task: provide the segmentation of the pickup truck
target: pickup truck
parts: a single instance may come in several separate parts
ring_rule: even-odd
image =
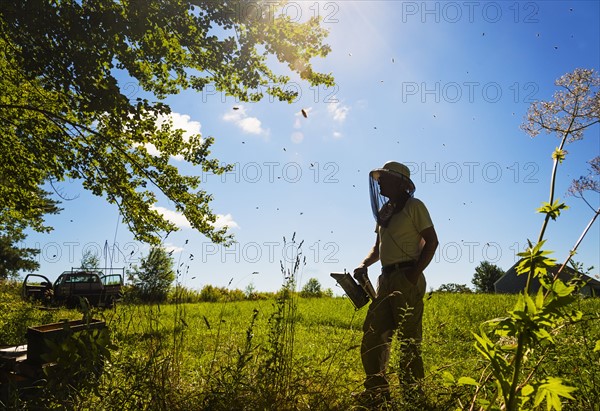
[[[70,307],[78,306],[80,297],[85,297],[92,306],[111,307],[122,297],[123,275],[113,273],[114,269],[110,269],[111,274],[103,275],[102,271],[73,268],[62,273],[53,284],[42,274],[28,274],[23,281],[22,292],[22,297],[27,300],[34,300],[53,305],[66,305]],[[125,269],[119,269],[123,274]]]

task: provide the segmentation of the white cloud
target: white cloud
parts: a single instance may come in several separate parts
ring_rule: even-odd
[[[238,109],[227,113],[223,116],[223,120],[234,123],[237,126],[245,133],[249,134],[264,135],[268,134],[268,131],[262,127],[262,123],[258,118],[254,117],[249,117],[244,106],[239,106]]]
[[[340,102],[337,102],[333,103],[329,103],[327,107],[328,112],[332,116],[334,121],[337,121],[341,123],[344,122],[350,109],[350,107],[346,106],[341,106]]]
[[[342,138],[342,133],[338,132],[339,131],[334,131],[333,133],[333,137],[336,139],[338,139]]]
[[[225,226],[229,228],[229,229],[234,228],[239,228],[239,225],[233,219],[232,215],[230,214],[223,215],[217,214],[217,218],[213,226],[218,229],[225,227]]]
[[[150,143],[146,143],[144,146],[149,154],[153,156],[160,156],[160,152],[154,145]]]
[[[185,248],[174,245],[170,243],[166,243],[164,246],[165,251],[172,253],[170,254],[182,252],[184,249]]]
[[[261,134],[265,132],[261,126],[261,121],[254,117],[242,118],[238,123],[238,125],[245,133],[252,134]]]
[[[189,222],[186,218],[182,213],[158,206],[152,206],[151,208],[155,210],[160,214],[166,219],[174,224],[180,228],[192,228]]]
[[[189,115],[173,112],[168,115],[161,115],[156,119],[156,124],[159,128],[164,123],[171,120],[173,129],[179,129],[183,130],[183,139],[187,142],[192,135],[200,134],[201,124],[197,121],[192,121]],[[160,152],[152,143],[146,143],[145,147],[149,154],[156,156],[160,156]],[[183,156],[181,155],[171,157],[182,162]]]
[[[182,213],[162,207],[158,206],[152,206],[152,208],[161,214],[164,218],[173,223],[179,228],[191,228],[190,223]],[[239,228],[238,222],[235,222],[231,214],[222,215],[217,213],[215,223],[212,224],[217,230],[226,226],[230,229],[233,228]]]
[[[201,124],[197,121],[191,121],[191,117],[189,115],[172,112],[169,116],[173,123],[174,129],[180,129],[184,130],[183,136],[186,141],[193,135],[200,134]],[[161,116],[158,120],[160,125],[169,118],[165,116]]]

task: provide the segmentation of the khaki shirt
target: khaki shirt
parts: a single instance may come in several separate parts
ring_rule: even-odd
[[[425,229],[434,226],[428,211],[423,202],[415,198],[409,198],[405,206],[401,212],[393,215],[387,227],[377,226],[377,231],[379,235],[379,255],[382,267],[396,263],[410,261],[410,260],[417,261],[420,255],[422,238],[420,233]]]

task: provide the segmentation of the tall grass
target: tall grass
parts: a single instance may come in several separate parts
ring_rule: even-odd
[[[365,310],[356,311],[346,298],[304,299],[291,291],[279,293],[279,299],[190,304],[146,305],[119,305],[113,310],[98,311],[93,315],[106,319],[114,347],[95,388],[79,393],[76,401],[55,400],[54,405],[64,409],[153,410],[346,410],[352,407],[351,393],[360,389],[364,377],[360,361],[359,347]],[[467,387],[458,387],[445,380],[447,373],[454,375],[476,375],[485,365],[476,354],[471,335],[485,319],[501,316],[514,304],[516,296],[496,295],[432,293],[425,303],[423,354],[426,370],[425,390],[429,405],[436,410],[454,410],[467,403],[472,394]],[[600,360],[598,352],[593,352],[595,341],[600,339],[600,299],[577,300],[586,321],[568,325],[566,331],[557,336],[560,341],[555,351],[545,354],[554,361],[544,361],[544,372],[560,376],[579,389],[567,409],[588,410],[600,402]],[[35,325],[46,320],[39,315],[49,315],[14,298],[12,311],[0,311],[1,324],[11,323],[19,310],[33,313],[26,321],[27,325]],[[14,409],[34,409],[39,400],[28,398],[12,404]],[[65,310],[56,316],[79,318],[81,313]],[[401,410],[415,409],[409,404],[399,404]],[[47,408],[54,403],[46,398],[44,403]]]

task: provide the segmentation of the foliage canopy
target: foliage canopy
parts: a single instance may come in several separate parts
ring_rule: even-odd
[[[39,263],[33,258],[40,253],[38,249],[14,247],[14,243],[19,241],[23,238],[16,238],[12,236],[0,236],[0,280],[16,276],[20,270],[33,271],[39,268]]]
[[[458,293],[471,293],[472,291],[471,289],[464,284],[450,283],[446,283],[448,284],[443,284],[436,290],[437,292]]]
[[[320,282],[315,278],[310,278],[307,282],[302,288],[300,295],[303,297],[321,297],[323,294],[322,288]]]
[[[134,282],[135,291],[137,296],[143,301],[160,302],[165,301],[169,290],[175,278],[175,273],[173,270],[173,260],[170,254],[162,247],[152,247],[147,257],[141,259],[140,266],[134,266],[129,274]]]
[[[0,2],[0,124],[0,199],[0,228],[4,231],[30,227],[38,231],[49,231],[43,220],[45,214],[59,211],[51,194],[41,189],[44,185],[71,179],[81,182],[84,188],[118,206],[124,221],[137,239],[156,244],[160,241],[160,233],[178,229],[154,208],[158,194],[167,197],[197,230],[216,242],[229,241],[226,229],[213,226],[216,219],[209,206],[212,196],[200,188],[200,177],[181,175],[170,159],[178,155],[192,165],[217,174],[227,169],[210,156],[210,147],[214,140],[197,135],[187,138],[169,120],[171,111],[164,99],[185,89],[201,91],[210,84],[217,90],[243,101],[259,101],[266,93],[289,103],[296,94],[284,88],[290,77],[272,72],[267,63],[275,58],[312,85],[333,83],[332,75],[315,72],[310,62],[313,57],[325,57],[331,49],[322,43],[327,33],[315,17],[301,23],[273,12],[273,3],[258,1],[253,13],[244,13],[240,1],[161,0],[127,1],[101,0],[24,0],[17,2]],[[118,80],[127,76],[137,83],[149,98],[128,98],[128,90]],[[147,150],[150,144],[159,150],[158,156]]]
[[[475,269],[475,273],[471,282],[475,286],[476,292],[489,293],[495,293],[494,283],[504,275],[504,271],[499,267],[487,261],[482,261]]]
[[[100,267],[100,256],[93,251],[88,249],[83,253],[82,258],[80,263],[80,267],[86,269],[90,270],[97,269]]]

